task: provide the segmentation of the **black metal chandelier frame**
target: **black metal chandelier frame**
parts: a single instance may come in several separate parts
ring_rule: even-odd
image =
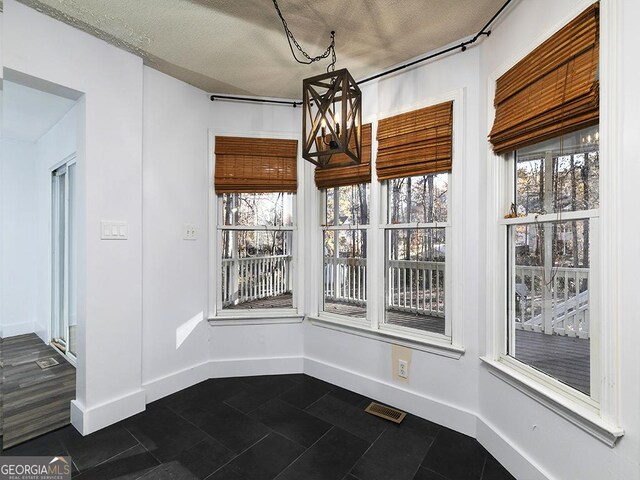
[[[341,69],[309,78],[303,80],[303,158],[321,168],[359,164],[362,152],[361,133],[362,114],[361,109],[361,93],[360,89],[347,69]],[[346,154],[345,160],[329,162],[334,154]]]

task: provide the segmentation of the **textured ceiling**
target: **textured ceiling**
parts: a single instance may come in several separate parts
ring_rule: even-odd
[[[294,98],[301,97],[301,80],[326,70],[327,60],[311,66],[297,64],[292,58],[280,21],[270,0],[19,0],[23,3],[142,56],[148,65],[209,92],[218,93]],[[337,68],[348,68],[357,80],[407,60],[477,33],[503,4],[503,0],[280,0],[279,5],[291,30],[305,50],[313,56],[323,52],[330,40],[330,30],[336,30]]]

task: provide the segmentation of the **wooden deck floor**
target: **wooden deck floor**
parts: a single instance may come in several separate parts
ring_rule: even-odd
[[[27,334],[3,339],[2,344],[3,377],[2,392],[3,426],[3,440],[2,445],[5,449],[66,425],[70,424],[70,401],[76,397],[76,372],[74,367],[54,349],[46,344],[35,334]],[[56,359],[60,364],[43,370],[34,362],[38,360],[51,357]]]
[[[590,340],[556,335],[549,335],[539,332],[516,330],[516,347],[515,358],[567,384],[588,395],[590,391]]]
[[[231,305],[223,307],[223,309],[235,310],[258,309],[285,308],[292,308],[293,304],[292,293],[284,294],[266,298],[254,300],[237,304],[238,305]]]
[[[537,332],[516,330],[516,351],[515,358],[571,386],[584,393],[589,394],[590,388],[590,349],[589,340],[556,335],[547,335]],[[387,309],[385,321],[389,324],[441,334],[445,334],[445,325],[444,318]],[[228,308],[235,309],[288,308],[292,307],[292,295],[288,294],[249,302]],[[366,308],[362,306],[339,302],[325,301],[324,308],[325,312],[357,318],[366,318]]]

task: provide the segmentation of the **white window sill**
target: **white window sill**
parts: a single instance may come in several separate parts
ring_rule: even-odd
[[[614,447],[618,439],[624,435],[624,430],[620,427],[609,423],[604,420],[596,413],[585,407],[578,405],[563,395],[535,381],[527,375],[517,371],[505,363],[485,357],[480,358],[488,367],[489,372],[572,423],[610,447]]]
[[[281,324],[301,323],[304,319],[304,315],[296,313],[268,313],[253,312],[245,314],[212,316],[208,319],[210,326],[229,326],[252,325]]]
[[[393,332],[372,329],[357,322],[350,322],[327,317],[307,316],[312,325],[330,329],[402,346],[459,360],[466,350],[462,347],[456,346],[450,343],[440,342],[436,339],[425,339]]]

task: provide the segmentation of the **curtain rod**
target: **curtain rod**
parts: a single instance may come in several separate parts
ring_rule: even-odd
[[[492,30],[487,30],[489,27],[513,0],[507,0],[501,7],[475,36],[468,40],[421,58],[366,78],[356,82],[358,85],[389,75],[412,66],[446,54],[459,49],[463,52],[466,51],[468,45],[474,44],[481,36],[489,36]],[[213,94],[209,97],[211,101],[219,100],[236,101],[241,101],[285,105],[289,105],[295,108],[303,103],[300,101],[295,101],[277,100],[249,97],[248,98],[242,97]]]

